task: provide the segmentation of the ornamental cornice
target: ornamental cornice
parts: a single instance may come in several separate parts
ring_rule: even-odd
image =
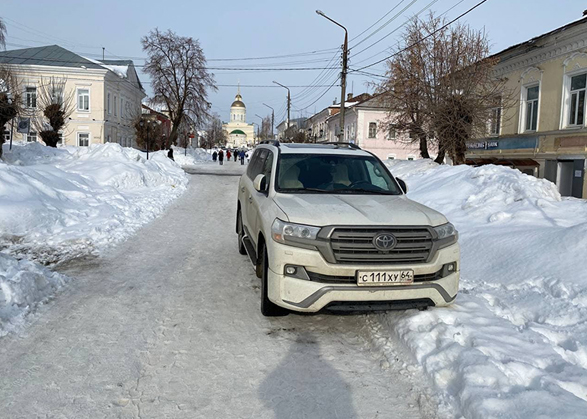
[[[499,77],[524,68],[535,67],[540,63],[561,57],[570,54],[584,54],[587,48],[587,35],[584,30],[562,41],[561,41],[545,47],[540,47],[513,58],[504,60],[503,62],[496,65],[495,75]]]

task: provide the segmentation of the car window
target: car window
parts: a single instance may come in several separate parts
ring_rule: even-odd
[[[338,193],[373,193],[398,195],[402,193],[390,174],[379,160],[373,156],[306,154],[281,154],[278,164],[278,172],[276,190],[285,192]]]
[[[269,188],[271,178],[273,162],[273,152],[269,151],[263,165],[263,168],[261,173],[265,175],[267,184]]]
[[[260,149],[255,151],[252,158],[247,171],[247,176],[252,180],[254,180],[256,176],[262,172],[264,162],[266,158],[268,153],[268,149]]]

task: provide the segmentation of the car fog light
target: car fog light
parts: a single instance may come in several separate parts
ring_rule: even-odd
[[[295,275],[297,271],[298,270],[294,267],[292,266],[288,266],[285,268],[286,274],[291,275]]]

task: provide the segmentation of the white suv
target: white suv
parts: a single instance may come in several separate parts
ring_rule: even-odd
[[[313,313],[324,308],[349,311],[397,308],[423,308],[448,305],[455,300],[458,291],[460,252],[457,232],[442,214],[406,198],[406,183],[394,177],[377,157],[352,144],[332,143],[314,145],[268,142],[255,149],[246,173],[239,181],[236,225],[239,253],[248,254],[261,280],[261,312],[267,316],[284,315],[290,310]]]

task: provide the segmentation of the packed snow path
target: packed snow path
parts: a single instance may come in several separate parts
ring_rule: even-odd
[[[433,418],[435,413],[424,378],[412,369],[406,375],[401,360],[389,363],[369,345],[365,316],[299,315],[270,319],[262,317],[259,311],[259,282],[246,258],[237,253],[234,228],[237,176],[193,175],[188,190],[165,214],[105,257],[72,263],[62,271],[75,279],[53,302],[39,310],[24,335],[7,336],[0,341],[0,417],[5,418],[280,418]]]

